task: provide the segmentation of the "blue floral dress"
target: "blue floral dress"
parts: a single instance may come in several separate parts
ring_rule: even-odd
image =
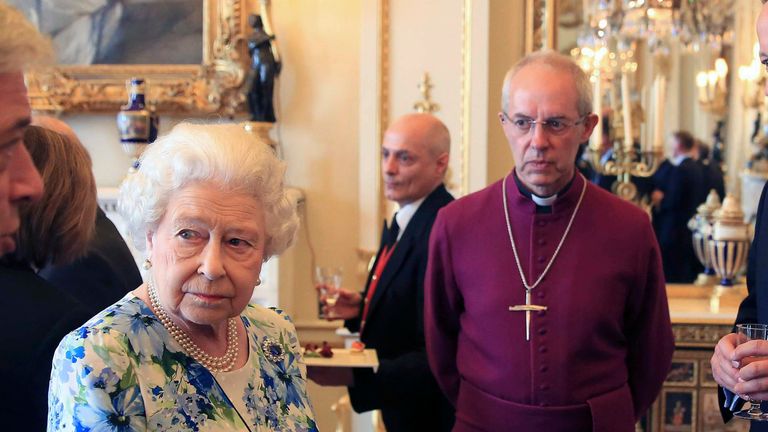
[[[226,394],[209,371],[185,353],[143,301],[129,294],[65,337],[55,353],[49,391],[48,431],[248,431],[317,431],[311,404],[306,391],[306,372],[294,326],[282,311],[249,305],[241,315],[250,343],[250,354],[246,368],[250,368],[249,379],[242,383],[242,390],[238,395]],[[240,397],[248,412],[238,412],[230,397]]]

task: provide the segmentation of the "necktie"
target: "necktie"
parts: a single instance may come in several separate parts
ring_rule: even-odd
[[[391,248],[396,242],[398,237],[399,231],[399,226],[397,222],[396,215],[396,214],[392,217],[392,221],[389,228],[388,240],[388,244]]]

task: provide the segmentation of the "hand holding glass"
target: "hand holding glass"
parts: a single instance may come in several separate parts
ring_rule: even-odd
[[[768,325],[764,324],[739,324],[737,327],[737,344],[739,345],[752,340],[768,340]],[[734,416],[739,418],[757,421],[768,421],[768,414],[762,411],[760,405],[761,401],[749,398],[750,408],[735,412]]]

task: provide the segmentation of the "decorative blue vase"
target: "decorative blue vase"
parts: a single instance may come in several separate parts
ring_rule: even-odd
[[[138,169],[138,159],[146,147],[157,138],[159,122],[159,118],[153,110],[148,109],[145,102],[146,84],[144,78],[131,78],[127,83],[129,97],[127,105],[122,106],[116,117],[118,131],[123,149],[132,159],[131,166],[132,171]]]

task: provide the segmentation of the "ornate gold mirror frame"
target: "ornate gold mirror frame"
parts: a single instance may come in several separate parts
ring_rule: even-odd
[[[539,50],[545,48],[552,49],[555,45],[555,36],[556,15],[555,6],[556,0],[526,0],[525,8],[526,18],[525,48],[527,53]]]
[[[149,85],[148,103],[154,105],[159,112],[190,113],[220,113],[232,116],[243,105],[244,97],[240,91],[248,65],[247,38],[248,30],[247,15],[247,0],[203,0],[203,63],[199,65],[123,65],[57,66],[48,71],[27,74],[27,82],[33,110],[61,113],[71,112],[117,111],[127,98],[125,80],[133,76],[145,77]]]

